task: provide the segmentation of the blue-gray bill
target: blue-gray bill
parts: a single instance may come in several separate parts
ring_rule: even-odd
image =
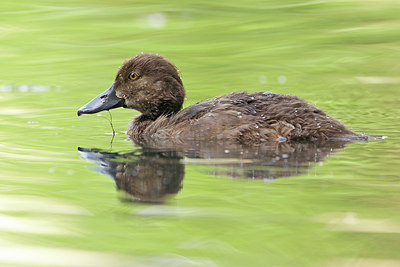
[[[110,88],[96,97],[87,104],[79,109],[77,113],[78,117],[79,116],[86,114],[92,114],[97,113],[101,111],[108,110],[120,107],[124,107],[124,103],[125,103],[124,99],[116,97],[116,93],[114,87],[114,83],[113,83]]]

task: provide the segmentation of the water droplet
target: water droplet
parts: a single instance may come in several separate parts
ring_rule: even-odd
[[[288,141],[287,140],[287,138],[285,137],[280,137],[276,140],[281,143]]]
[[[267,82],[267,77],[263,75],[259,77],[259,83],[264,84]]]
[[[268,178],[263,178],[263,182],[266,183],[270,183],[275,180],[274,179],[273,177],[266,177]]]
[[[283,84],[284,84],[288,81],[287,80],[286,76],[282,75],[278,77],[278,83]]]
[[[12,90],[13,89],[11,85],[4,85],[1,87],[1,91],[4,92],[11,92]]]
[[[142,21],[142,26],[151,28],[156,29],[162,29],[166,27],[168,22],[168,20],[167,16],[163,13],[151,13],[153,14],[144,15],[140,17],[141,23]],[[140,53],[143,54],[143,52]]]
[[[29,90],[29,86],[27,85],[20,85],[19,87],[18,85],[18,90],[21,92],[27,92]]]

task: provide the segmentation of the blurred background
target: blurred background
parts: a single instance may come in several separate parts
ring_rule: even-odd
[[[5,266],[324,266],[400,266],[400,201],[398,165],[400,158],[399,118],[400,90],[400,2],[395,0],[248,1],[130,1],[126,0],[14,1],[3,0],[0,4],[0,178],[0,265]],[[186,106],[214,96],[240,90],[273,92],[300,96],[339,119],[354,131],[385,135],[388,139],[365,143],[355,143],[332,155],[322,164],[312,164],[306,173],[289,179],[267,180],[234,179],[221,175],[214,177],[207,168],[188,163],[182,191],[165,204],[134,203],[121,200],[113,181],[91,170],[92,165],[81,158],[77,147],[94,147],[128,153],[134,147],[124,134],[128,123],[139,112],[120,109],[111,111],[117,135],[110,148],[110,128],[107,113],[76,118],[76,110],[110,86],[119,67],[124,61],[140,52],[158,53],[170,59],[181,71],[187,93]]]

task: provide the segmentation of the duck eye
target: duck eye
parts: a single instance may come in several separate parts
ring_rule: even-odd
[[[128,77],[130,81],[131,80],[134,81],[135,80],[139,77],[135,72],[131,72],[133,73],[130,73]]]

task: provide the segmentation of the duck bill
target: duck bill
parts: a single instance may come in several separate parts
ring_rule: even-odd
[[[120,98],[117,97],[116,94],[114,86],[114,82],[109,89],[108,89],[104,92],[96,97],[87,104],[79,109],[77,113],[78,117],[79,116],[86,114],[92,114],[97,113],[101,111],[108,110],[120,107],[124,107],[124,103],[125,103],[124,99]]]

